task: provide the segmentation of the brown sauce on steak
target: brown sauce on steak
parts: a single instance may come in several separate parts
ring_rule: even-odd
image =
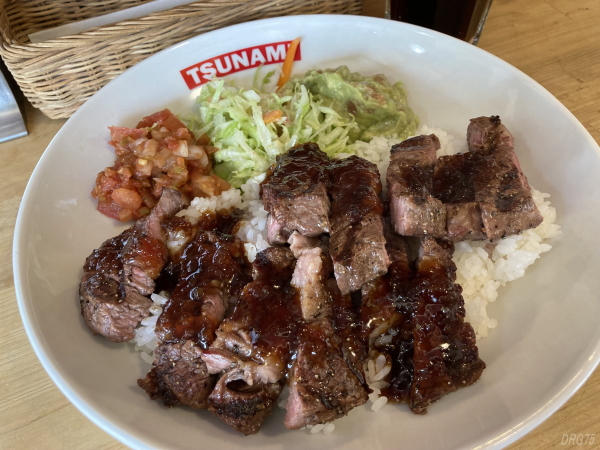
[[[413,380],[413,365],[412,361],[413,351],[412,319],[416,306],[409,293],[412,282],[414,271],[410,262],[409,248],[404,238],[393,233],[390,226],[386,227],[387,250],[392,262],[386,274],[363,288],[363,302],[361,312],[365,339],[373,338],[383,333],[392,331],[396,333],[391,343],[383,345],[374,345],[372,349],[376,353],[383,353],[391,362],[392,366],[390,374],[387,379],[389,386],[382,390],[382,395],[386,396],[390,401],[403,402],[408,402]]]
[[[223,373],[208,399],[210,404],[209,410],[217,415],[222,420],[244,434],[256,433],[273,408],[283,386],[301,316],[299,292],[291,284],[295,261],[291,250],[280,247],[271,247],[259,253],[253,264],[253,281],[244,288],[239,302],[230,316],[219,327],[217,338],[203,357],[210,373]]]
[[[453,245],[439,242],[429,237],[421,242],[420,255],[417,264],[417,274],[408,295],[416,302],[413,319],[414,354],[413,358],[414,376],[410,402],[410,406],[414,413],[424,414],[428,405],[446,394],[471,384],[478,380],[486,364],[479,358],[473,329],[470,324],[464,322],[465,313],[461,287],[455,283],[456,267],[451,259]]]
[[[127,250],[122,256],[122,260],[123,264],[134,264],[145,272],[149,276],[154,279],[158,277],[162,268],[167,260],[168,254],[164,241],[150,236],[139,236],[135,234],[126,240]]]
[[[284,365],[288,363],[295,337],[295,333],[301,319],[299,291],[290,284],[294,266],[279,266],[269,259],[261,251],[254,263],[254,281],[246,286],[239,302],[229,320],[238,324],[243,324],[243,328],[249,331],[254,351],[253,356],[259,363],[273,356]]]
[[[372,163],[355,155],[346,159],[334,162],[330,168],[331,184],[330,194],[332,198],[330,252],[334,265],[335,276],[340,290],[343,295],[359,290],[362,285],[386,272],[389,264],[389,259],[385,249],[382,218],[383,204],[379,196],[382,190],[380,177],[377,167]]]
[[[363,364],[367,356],[366,341],[363,337],[360,315],[360,298],[354,299],[351,295],[342,296],[334,279],[328,279],[327,285],[332,301],[332,318],[336,336],[339,338],[342,354],[348,366],[357,378],[362,384],[366,384],[364,377]]]
[[[202,348],[207,348],[214,340],[216,331],[222,320],[229,303],[230,298],[239,296],[243,287],[249,280],[249,265],[244,255],[243,243],[232,234],[239,219],[239,213],[231,214],[205,214],[200,218],[198,226],[201,230],[187,247],[182,251],[176,271],[179,280],[157,323],[156,331],[157,337],[162,343],[171,343],[192,340]]]
[[[86,323],[94,333],[102,335],[114,342],[122,342],[133,339],[135,333],[135,329],[143,319],[149,315],[149,309],[152,303],[148,297],[154,290],[156,281],[168,258],[164,232],[160,224],[162,220],[172,217],[184,206],[179,191],[169,188],[165,188],[160,200],[148,216],[140,220],[133,226],[116,237],[108,240],[88,257],[84,266],[79,292],[80,296],[81,313]]]
[[[333,200],[331,214],[333,223],[339,222],[346,226],[355,224],[361,221],[366,214],[373,213],[380,216],[383,212],[383,203],[379,197],[382,188],[380,176],[376,166],[372,163],[364,159],[354,156],[338,161],[332,164],[331,172],[332,184],[330,192]]]
[[[95,272],[105,274],[112,278],[113,276],[117,279],[122,266],[121,252],[124,244],[133,232],[133,228],[129,228],[117,236],[107,240],[87,258],[83,268],[83,272]]]
[[[277,165],[269,170],[263,185],[274,185],[285,186],[287,190],[292,191],[310,185],[321,183],[328,185],[329,181],[327,171],[330,161],[326,154],[321,151],[316,143],[307,143],[290,149],[286,154],[282,155],[277,158]]]
[[[381,391],[392,402],[408,403],[414,413],[424,414],[428,405],[448,393],[469,385],[478,380],[485,366],[479,356],[472,327],[464,321],[465,313],[461,287],[455,283],[456,267],[451,259],[453,244],[431,238],[420,240],[418,257],[413,270],[408,247],[403,238],[388,234],[388,250],[392,263],[387,274],[363,287],[362,323],[365,336],[371,343],[371,359],[382,353],[391,364],[391,370],[384,380],[390,384]],[[385,333],[389,334],[388,340],[379,341],[374,338]]]

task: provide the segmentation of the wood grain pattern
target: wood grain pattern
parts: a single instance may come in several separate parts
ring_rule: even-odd
[[[63,124],[63,120],[50,120],[28,105],[26,120],[30,136],[0,145],[0,292],[0,421],[0,450],[119,449],[127,448],[98,428],[76,410],[52,383],[35,356],[24,332],[16,303],[12,275],[11,253],[15,219],[24,189],[34,167],[49,142]],[[479,46],[524,71],[556,96],[582,123],[599,143],[600,140],[600,0],[494,0]],[[561,449],[574,447],[560,444],[564,434],[596,434],[595,443],[584,448],[600,448],[600,370],[597,370],[574,397],[539,427],[509,447],[513,450]],[[383,16],[383,0],[365,0],[364,15]]]

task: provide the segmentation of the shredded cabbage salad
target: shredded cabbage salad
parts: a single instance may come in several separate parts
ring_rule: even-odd
[[[340,153],[353,154],[353,148],[349,141],[349,132],[358,127],[354,119],[348,120],[344,119],[332,109],[314,100],[312,94],[302,85],[296,85],[293,95],[280,96],[276,93],[266,93],[256,86],[252,89],[238,88],[222,79],[215,79],[203,86],[197,99],[194,115],[187,120],[190,129],[198,135],[207,134],[218,151],[214,155],[216,164],[214,170],[217,175],[239,188],[249,178],[264,172],[275,162],[276,156],[282,154],[295,145],[315,141],[323,151],[332,157]],[[267,82],[272,73],[265,77]]]

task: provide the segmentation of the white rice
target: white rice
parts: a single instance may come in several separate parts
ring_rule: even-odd
[[[141,352],[140,356],[147,364],[152,364],[153,360],[152,354],[157,345],[155,330],[156,323],[162,311],[162,306],[168,301],[168,293],[163,291],[159,294],[152,294],[151,297],[153,304],[150,308],[150,316],[149,316],[142,320],[140,326],[136,329],[134,338],[130,341],[135,345],[134,349]]]
[[[453,259],[457,267],[457,281],[463,289],[467,321],[473,326],[478,339],[486,337],[490,329],[497,327],[497,320],[488,316],[487,305],[496,300],[499,288],[514,280],[523,276],[525,271],[541,254],[550,250],[551,246],[544,241],[561,234],[560,226],[555,224],[556,212],[547,199],[550,196],[532,188],[533,198],[544,219],[537,228],[525,231],[519,235],[507,237],[492,245],[485,241],[465,241],[456,244]],[[260,198],[260,184],[264,179],[265,173],[249,180],[239,189],[232,188],[215,197],[194,199],[190,207],[177,215],[187,217],[194,224],[203,212],[234,208],[245,210],[245,217],[237,235],[244,243],[246,254],[250,262],[254,261],[257,253],[269,247],[267,240],[267,213]],[[379,411],[389,400],[381,394],[381,390],[389,385],[384,380],[391,370],[391,365],[382,354],[374,360],[369,360],[365,366],[365,375],[372,392],[369,396],[372,411]],[[136,345],[136,350],[141,350],[143,360],[151,364],[156,343],[154,332],[156,321],[167,298],[153,293],[152,298],[154,303],[151,316],[145,319],[137,330],[133,341]],[[356,142],[353,147],[356,154],[376,164],[382,176],[382,181],[385,191],[385,175],[389,166],[390,148],[402,140],[377,137],[368,142]],[[455,137],[442,130],[422,125],[417,134],[434,134],[439,138],[441,147],[436,156],[449,155],[466,151],[466,142],[457,142]],[[331,423],[305,427],[311,434],[332,432],[335,425]],[[391,330],[378,338],[380,343],[390,342],[396,330]],[[282,395],[278,406],[285,408],[286,396]],[[350,154],[339,154],[338,158],[347,158]],[[175,247],[177,242],[167,244]]]
[[[326,435],[331,433],[333,432],[335,428],[335,424],[333,423],[323,423],[325,424],[310,425],[300,428],[300,430],[305,430],[310,434],[314,434],[321,433],[321,432]]]
[[[381,395],[381,390],[389,386],[390,384],[383,380],[389,373],[392,367],[391,362],[387,360],[386,355],[380,354],[373,359],[368,359],[364,366],[364,370],[366,381],[369,387],[373,392],[368,395],[369,402],[371,403],[370,409],[375,412],[379,411],[388,401],[387,397]],[[386,334],[381,336],[386,342],[389,338],[390,343],[392,338],[396,334],[396,330],[389,330]]]
[[[267,213],[260,198],[260,183],[266,178],[264,173],[249,180],[238,189],[232,188],[218,196],[207,198],[195,198],[192,202],[190,207],[182,211],[177,215],[186,217],[195,225],[202,213],[209,211],[217,211],[225,209],[237,208],[246,212],[237,236],[244,242],[246,254],[250,262],[254,261],[256,254],[269,247],[267,240]]]
[[[549,195],[532,189],[533,198],[544,219],[542,223],[536,228],[525,231],[518,235],[509,236],[497,242],[495,246],[483,241],[465,241],[456,244],[453,260],[457,266],[457,281],[463,289],[463,297],[465,301],[466,319],[473,326],[478,339],[488,336],[488,330],[497,326],[497,319],[489,318],[486,309],[489,303],[495,301],[498,295],[497,290],[509,282],[524,276],[526,270],[543,253],[549,251],[552,247],[545,240],[555,237],[561,233],[560,226],[554,223],[556,215],[556,211],[546,199]]]

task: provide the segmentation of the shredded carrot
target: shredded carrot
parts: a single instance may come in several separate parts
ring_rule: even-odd
[[[286,55],[283,65],[281,74],[277,84],[277,91],[290,79],[292,67],[297,48],[300,42],[300,38],[295,38],[291,43]]]
[[[277,121],[283,117],[283,112],[280,110],[270,110],[263,114],[263,120],[266,124]]]

